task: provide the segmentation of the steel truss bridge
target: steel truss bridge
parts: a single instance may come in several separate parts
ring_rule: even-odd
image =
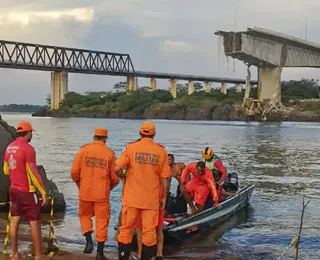
[[[185,80],[216,82],[240,84],[244,84],[245,80],[241,79],[225,78],[201,76],[180,74],[166,73],[139,71],[135,71],[132,61],[129,54],[118,53],[72,48],[17,42],[12,41],[0,40],[0,68],[23,69],[30,70],[50,71],[89,74],[134,77]],[[251,84],[257,84],[257,81],[251,81]]]

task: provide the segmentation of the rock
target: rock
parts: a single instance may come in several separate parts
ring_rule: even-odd
[[[6,202],[10,199],[8,199],[8,194],[10,181],[8,177],[4,174],[3,169],[3,163],[4,153],[7,146],[15,139],[16,133],[15,128],[9,125],[4,121],[2,119],[0,114],[0,203]]]
[[[8,177],[3,172],[3,161],[4,153],[6,148],[11,142],[15,140],[16,136],[16,132],[15,128],[7,124],[0,116],[0,203],[6,203],[10,200],[8,195],[9,191],[10,181]],[[66,207],[65,201],[64,199],[64,195],[58,191],[56,184],[52,180],[48,180],[44,167],[42,165],[38,165],[38,169],[43,181],[45,187],[47,191],[49,196],[54,197],[54,212],[64,212]],[[43,210],[41,211],[49,213],[51,209],[51,205],[47,205],[47,207],[41,209]],[[8,208],[0,204],[0,210],[8,210]]]

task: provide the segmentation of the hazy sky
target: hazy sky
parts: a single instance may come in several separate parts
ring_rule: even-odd
[[[1,0],[0,9],[0,29],[1,39],[73,47],[119,52],[130,54],[136,70],[142,70],[244,78],[246,69],[240,62],[236,62],[235,72],[233,69],[233,61],[222,58],[218,50],[218,37],[213,34],[217,29],[228,30],[233,30],[235,13],[236,13],[236,30],[243,30],[249,27],[258,26],[299,37],[304,37],[304,32],[306,16],[308,21],[308,40],[320,43],[320,0],[237,0],[78,0]],[[50,73],[46,72],[0,69],[0,104],[9,103],[23,103],[44,104],[46,95],[50,92]],[[83,92],[90,90],[111,90],[114,83],[125,79],[116,77],[74,74],[69,74],[69,91]],[[319,70],[311,69],[286,69],[283,74],[283,79],[319,78]],[[167,80],[158,80],[158,88],[166,88],[170,85]],[[138,85],[149,85],[149,80],[141,79]],[[255,76],[255,69],[251,69]]]

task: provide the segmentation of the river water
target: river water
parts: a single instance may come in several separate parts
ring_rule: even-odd
[[[188,163],[199,160],[202,148],[209,144],[222,159],[229,170],[237,172],[240,177],[241,185],[256,184],[249,208],[236,215],[218,229],[195,242],[176,248],[165,249],[169,259],[277,259],[299,230],[303,194],[311,201],[306,210],[300,248],[300,259],[320,259],[320,160],[319,156],[320,144],[320,124],[312,123],[287,123],[267,124],[236,122],[208,121],[178,121],[154,120],[157,128],[156,141],[166,146],[168,152],[175,154],[176,161]],[[106,127],[109,131],[109,145],[118,156],[127,142],[137,139],[140,120],[64,118],[33,118],[27,114],[2,114],[3,119],[14,126],[21,120],[29,120],[36,130],[32,143],[37,152],[37,162],[45,166],[48,176],[53,179],[64,194],[67,204],[66,214],[57,218],[55,222],[55,231],[62,246],[68,250],[82,250],[84,241],[80,229],[77,213],[77,188],[70,178],[69,172],[74,155],[83,144],[91,141],[95,127]],[[109,230],[108,250],[116,251],[116,243],[113,239],[114,231],[121,205],[121,185],[112,192],[111,220]],[[293,252],[291,248],[283,259],[293,259]],[[175,181],[172,188],[175,189]]]

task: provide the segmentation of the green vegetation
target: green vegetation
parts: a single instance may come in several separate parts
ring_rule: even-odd
[[[46,109],[49,107],[45,106],[34,105],[26,104],[11,104],[7,105],[1,105],[0,107],[0,111],[3,112],[25,112],[29,113],[37,111],[41,109]]]
[[[114,85],[113,91],[107,92],[87,92],[83,94],[72,92],[67,93],[58,112],[67,113],[98,112],[133,112],[137,114],[143,114],[145,110],[150,107],[159,109],[167,107],[168,105],[186,109],[218,103],[231,104],[242,101],[244,93],[237,93],[235,88],[229,88],[226,95],[222,94],[219,89],[213,89],[209,92],[205,92],[203,84],[199,83],[195,83],[195,92],[189,96],[187,94],[187,86],[182,84],[177,84],[177,97],[175,100],[168,90],[159,89],[153,92],[148,86],[139,88],[133,92],[126,91],[126,82],[120,82]],[[318,81],[303,79],[299,81],[284,81],[281,86],[282,98],[283,103],[288,104],[293,100],[319,98],[318,85]],[[254,98],[257,94],[257,88],[253,88],[250,96]]]
[[[116,112],[124,112],[131,111],[137,113],[143,113],[145,109],[151,106],[159,104],[170,103],[174,104],[182,108],[194,107],[211,102],[219,102],[224,101],[233,103],[242,100],[242,93],[236,93],[234,88],[229,90],[227,95],[222,94],[219,89],[213,89],[208,93],[203,90],[203,85],[200,83],[195,83],[195,92],[189,96],[187,94],[187,86],[181,84],[177,84],[177,99],[174,99],[169,90],[159,89],[155,91],[151,91],[150,87],[145,86],[137,89],[139,90],[132,92],[126,91],[126,82],[119,82],[114,86],[113,91],[107,92],[87,92],[83,94],[72,92],[67,93],[61,104],[59,111],[75,113],[82,111],[93,111]]]

